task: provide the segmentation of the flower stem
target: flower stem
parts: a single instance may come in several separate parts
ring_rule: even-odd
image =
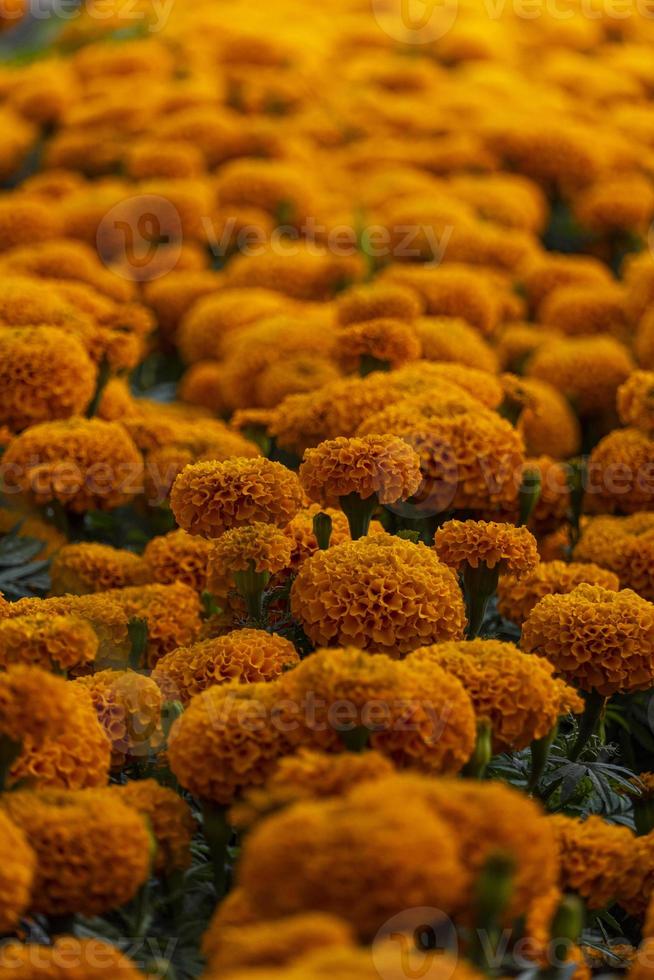
[[[535,791],[545,771],[551,748],[554,741],[558,733],[558,722],[549,733],[549,734],[539,739],[534,739],[531,744],[530,748],[531,754],[531,769],[527,787],[528,791],[531,793]]]
[[[227,867],[228,849],[232,832],[227,820],[227,807],[216,805],[205,799],[202,803],[203,825],[204,835],[211,854],[214,876],[214,882],[216,893],[219,900],[226,894],[228,882],[228,871]]]
[[[339,733],[341,740],[347,751],[354,753],[362,753],[368,746],[371,731],[364,725],[359,725],[352,729],[348,730],[344,730]]]
[[[606,698],[594,691],[585,694],[586,707],[580,721],[578,736],[572,749],[569,758],[572,761],[577,760],[589,740],[596,731],[598,727],[606,702]]]
[[[0,739],[0,791],[6,791],[11,769],[22,752],[22,744],[13,740],[4,734]]]
[[[234,579],[237,591],[245,601],[249,617],[253,621],[260,624],[263,620],[263,599],[265,589],[270,579],[270,575],[268,571],[259,572],[255,570],[254,562],[250,560],[248,569],[234,572]]]
[[[482,562],[476,569],[466,563],[463,573],[463,583],[468,624],[466,634],[468,639],[473,639],[479,635],[489,601],[496,591],[499,578],[499,565],[490,568]]]
[[[372,494],[369,498],[363,499],[355,492],[339,498],[340,507],[347,518],[349,524],[351,537],[353,541],[357,540],[367,535],[372,517],[378,503],[376,494]]]
[[[382,360],[370,355],[363,355],[360,360],[359,369],[359,373],[362,378],[374,372],[389,372],[391,369],[391,365],[389,361]]]
[[[492,756],[492,730],[490,722],[486,721],[479,721],[477,728],[477,735],[475,747],[472,755],[464,768],[463,772],[466,777],[476,779],[482,779]]]

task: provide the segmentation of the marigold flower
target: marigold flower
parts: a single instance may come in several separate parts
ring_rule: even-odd
[[[312,744],[328,751],[339,751],[352,729],[361,727],[370,731],[369,745],[389,757],[397,767],[417,768],[432,773],[451,773],[459,771],[472,753],[475,739],[474,713],[470,699],[457,679],[443,671],[433,671],[427,678],[408,665],[378,653],[374,655],[352,647],[338,649],[324,649],[315,653],[278,682],[279,692],[293,704],[305,704],[305,697],[316,698],[315,713],[302,719],[289,735],[296,744]],[[411,733],[407,732],[401,722],[409,704],[412,709]],[[348,716],[344,722],[337,710],[344,702],[349,706]],[[370,704],[379,706],[379,713],[370,712]]]
[[[461,318],[485,335],[493,333],[500,319],[500,306],[497,293],[492,287],[489,280],[472,267],[457,263],[449,262],[443,265],[428,267],[407,267],[403,265],[392,265],[385,274],[383,281],[410,287],[417,291],[425,304],[425,311],[428,316]]]
[[[67,417],[84,412],[91,399],[96,385],[96,370],[81,342],[76,338],[57,328],[44,326],[0,330],[0,420],[16,431],[38,423]]]
[[[211,294],[222,295],[216,291],[220,288],[220,276],[213,271],[201,269],[181,270],[175,268],[166,275],[143,285],[144,296],[148,304],[154,311],[159,328],[165,341],[173,342],[183,318],[194,305],[203,297]]]
[[[654,680],[654,606],[628,589],[617,592],[596,585],[580,584],[569,594],[544,596],[532,610],[524,624],[521,643],[526,651],[546,657],[564,679],[585,691],[595,691],[602,696],[610,696],[618,691],[627,692],[647,689]]]
[[[154,865],[155,872],[168,874],[177,870],[184,870],[190,865],[191,859],[190,846],[195,827],[195,822],[188,805],[178,793],[157,783],[154,779],[132,781],[112,787],[108,793],[139,813],[147,819],[157,844]]]
[[[573,558],[580,562],[595,563],[619,577],[621,587],[630,589],[649,601],[654,601],[654,514],[644,512],[625,517],[600,516],[587,519],[582,526],[582,535],[573,552]]]
[[[346,920],[329,914],[317,912],[307,912],[289,916],[271,923],[264,922],[246,926],[227,926],[215,930],[210,926],[203,938],[203,947],[208,958],[208,970],[219,975],[252,968],[271,969],[286,966],[290,968],[295,961],[312,951],[333,947],[340,948],[355,947],[353,930]]]
[[[310,499],[328,505],[336,506],[343,497],[353,494],[363,500],[373,497],[380,503],[393,503],[407,498],[417,491],[421,481],[419,459],[408,443],[392,435],[368,435],[361,437],[347,438],[341,437],[324,442],[315,448],[306,450],[299,473],[300,481]]]
[[[418,359],[421,354],[421,345],[412,326],[390,318],[368,320],[342,327],[336,336],[336,353],[339,361],[345,369],[358,368],[361,374],[367,374],[374,370],[398,367],[407,362]]]
[[[372,807],[351,798],[300,802],[260,823],[248,837],[239,866],[239,880],[262,919],[313,911],[345,916],[362,941],[369,941],[389,918],[405,908],[420,906],[435,907],[448,914],[460,903],[468,882],[458,851],[455,833],[419,799],[382,797],[378,794]],[[270,883],[284,873],[285,889],[270,889]],[[287,843],[291,839],[296,844],[290,852]]]
[[[420,648],[408,656],[406,663],[416,667],[422,675],[429,675],[433,665],[443,668],[461,681],[472,700],[477,719],[490,721],[494,754],[523,749],[536,739],[544,738],[552,731],[560,716],[570,711],[583,712],[583,702],[572,688],[552,676],[554,669],[545,659],[529,657],[512,644],[494,640],[475,639],[461,643],[451,642]]]
[[[234,631],[220,637],[207,639],[172,651],[158,661],[152,673],[152,677],[160,687],[165,700],[178,700],[186,704],[196,695],[215,685],[238,681],[244,684],[271,681],[299,663],[299,657],[292,643],[278,634],[271,634],[263,630],[245,628]]]
[[[76,616],[60,616],[35,613],[31,615],[0,620],[0,665],[5,669],[10,665],[19,663],[41,667],[46,670],[66,670],[72,667],[92,662],[97,655],[99,644],[98,636],[89,622]]]
[[[87,676],[82,676],[73,682],[88,692],[99,721],[112,746],[112,767],[117,768],[122,766],[130,759],[146,757],[161,748],[163,741],[161,722],[162,694],[156,682],[151,678],[131,670],[118,671],[106,670]]]
[[[529,572],[523,575],[506,574],[500,577],[498,591],[498,610],[504,617],[521,626],[528,617],[534,607],[544,596],[571,593],[579,584],[588,583],[617,593],[621,585],[618,576],[596,564],[576,562],[570,563],[559,560],[543,561]]]
[[[176,340],[180,354],[186,365],[209,359],[219,359],[224,355],[226,339],[232,332],[264,319],[290,312],[293,308],[290,299],[271,289],[246,288],[217,290],[215,282],[212,290],[206,290],[187,308],[180,319]]]
[[[508,924],[530,907],[533,901],[548,891],[557,883],[559,871],[557,847],[550,823],[538,804],[523,793],[500,781],[477,781],[445,778],[437,779],[411,774],[398,774],[370,782],[352,791],[348,800],[361,805],[366,812],[373,812],[387,800],[399,801],[394,805],[402,807],[410,800],[412,805],[426,805],[458,843],[462,862],[469,877],[463,895],[445,906],[437,905],[441,909],[453,911],[461,921],[470,922],[474,885],[489,857],[499,853],[510,856],[515,862],[511,899],[505,912],[504,921]]]
[[[288,395],[320,389],[340,377],[340,373],[336,366],[327,358],[314,356],[307,354],[297,354],[271,364],[258,375],[256,390],[256,403],[265,407],[273,407],[281,402]]]
[[[603,908],[632,894],[638,886],[636,878],[636,838],[629,828],[609,823],[600,817],[592,815],[582,821],[559,813],[549,819],[557,838],[561,855],[562,888],[573,890],[580,894],[591,910]]]
[[[35,666],[17,665],[0,674],[0,734],[19,743],[30,737],[34,742],[39,742],[65,728],[68,711],[74,711],[76,702],[63,678],[56,677]],[[26,703],[30,705],[29,713],[25,711]]]
[[[37,858],[36,871],[30,909],[34,913],[53,915],[75,914],[100,915],[122,905],[134,896],[149,875],[151,847],[149,830],[141,815],[117,799],[108,799],[104,791],[100,796],[95,792],[17,791],[3,796],[2,804],[8,816],[23,831]]]
[[[391,318],[395,320],[412,321],[420,315],[424,307],[417,293],[410,288],[391,283],[375,282],[375,283],[355,286],[343,293],[336,302],[338,322],[343,326],[383,318]]]
[[[194,697],[181,717],[174,724],[169,737],[168,755],[171,768],[183,787],[198,797],[222,805],[229,805],[244,789],[264,783],[278,758],[291,750],[287,737],[274,722],[273,712],[277,695],[274,683],[257,683],[243,684],[239,681],[210,688]]]
[[[249,459],[235,458],[221,462],[209,461],[188,466],[176,479],[171,494],[171,506],[176,519],[182,528],[189,532],[206,537],[217,537],[226,530],[256,521],[284,526],[293,518],[302,505],[302,493],[297,476],[281,464],[261,458]]]
[[[172,584],[180,581],[201,594],[207,587],[208,558],[212,547],[211,543],[203,538],[189,534],[181,528],[166,534],[152,538],[147,544],[143,554],[143,559],[147,566],[152,581],[162,584]]]
[[[434,552],[425,547],[393,537],[376,536],[338,545],[305,560],[291,589],[291,609],[315,645],[355,645],[361,648],[392,652],[400,656],[426,643],[461,638],[464,622],[463,599],[454,573],[439,561]]]
[[[581,444],[581,426],[565,397],[550,383],[532,378],[524,378],[511,375],[503,375],[502,380],[504,385],[506,398],[520,410],[517,427],[525,442],[527,454],[531,456],[549,456],[555,459],[568,459],[579,451]]]
[[[197,638],[201,625],[200,615],[201,607],[199,596],[191,587],[179,581],[170,585],[152,584],[107,591],[104,596],[117,603],[125,612],[129,619],[144,618],[147,624],[147,641],[146,657],[147,663],[150,667],[162,656],[172,650],[192,642]]]
[[[600,440],[591,452],[588,462],[588,483],[586,496],[587,505],[595,511],[614,512],[629,514],[649,510],[654,498],[654,487],[650,476],[654,462],[654,441],[640,429],[626,428],[614,430]]]
[[[312,504],[310,507],[300,510],[284,529],[284,533],[291,539],[292,550],[289,568],[296,572],[304,561],[319,550],[314,528],[314,518],[321,513],[327,514],[331,521],[330,547],[351,540],[349,526],[346,516],[342,511],[327,507],[323,508],[318,504]],[[371,532],[382,526],[372,521],[371,526]]]
[[[487,372],[460,363],[444,362],[419,361],[410,364],[394,372],[390,377],[391,384],[405,397],[427,391],[445,382],[456,385],[463,389],[488,408],[494,409],[499,407],[503,399],[503,389],[499,378]]]
[[[192,364],[185,372],[178,385],[177,396],[183,402],[206,409],[217,415],[222,415],[228,410],[222,392],[222,366],[220,362],[212,360],[203,360]]]
[[[559,287],[574,285],[581,285],[600,288],[612,284],[613,280],[609,269],[598,259],[588,256],[545,252],[530,262],[522,277],[522,284],[527,294],[532,311],[536,314],[540,313],[541,306],[548,296]]]
[[[144,583],[148,581],[148,567],[140,557],[132,552],[93,542],[81,542],[66,545],[59,550],[51,565],[51,594],[55,596],[69,594],[85,594],[105,591],[109,589]]]
[[[147,180],[153,178],[177,178],[182,179],[200,177],[205,170],[205,160],[199,149],[184,141],[144,140],[133,144],[126,155],[125,168],[128,175],[136,180]]]
[[[93,419],[74,418],[62,421],[41,423],[26,430],[14,439],[3,456],[3,468],[22,493],[39,505],[57,501],[78,514],[92,509],[109,510],[128,502],[139,490],[142,482],[143,460],[135,445],[119,424]]]
[[[590,337],[578,337],[552,341],[540,347],[530,359],[526,368],[527,376],[548,382],[564,394],[578,413],[583,416],[602,411],[614,402],[618,387],[626,380],[633,370],[633,363],[629,352],[626,347],[610,336],[598,334]]]
[[[62,980],[67,977],[71,980],[111,980],[117,975],[126,980],[142,980],[143,975],[136,965],[115,946],[95,938],[81,939],[70,936],[60,936],[49,946],[9,942],[3,945],[0,951],[0,979],[5,980]]]
[[[458,363],[490,373],[497,371],[498,365],[497,356],[478,330],[461,318],[453,317],[419,317],[413,326],[422,347],[422,357],[429,361]]]
[[[650,435],[654,429],[654,372],[646,371],[635,371],[629,377],[617,390],[617,407],[620,418],[625,426],[632,426]]]
[[[540,317],[544,325],[555,329],[568,336],[608,334],[626,343],[630,338],[629,321],[625,307],[625,296],[623,288],[614,284],[604,286],[583,284],[574,284],[555,288],[547,297],[541,306]]]
[[[32,145],[37,141],[38,129],[34,125],[9,108],[3,106],[0,115],[0,124],[6,136],[0,152],[0,178],[4,181],[12,177],[17,170]]]
[[[9,932],[16,928],[21,917],[27,909],[32,891],[36,860],[33,852],[20,828],[11,821],[6,814],[0,811],[0,896],[0,927],[3,932]]]
[[[209,556],[208,585],[209,590],[218,596],[226,596],[238,578],[237,573],[250,571],[264,574],[266,578],[265,586],[269,577],[290,565],[292,545],[287,535],[274,525],[258,522],[227,531],[215,542]]]
[[[499,566],[500,572],[510,572],[516,575],[526,574],[536,566],[539,560],[535,539],[527,527],[517,527],[509,524],[492,522],[450,520],[436,531],[435,547],[441,561],[457,571],[466,565],[476,568],[483,564],[490,568]]]
[[[654,189],[651,182],[644,174],[620,174],[619,176],[604,178],[599,180],[581,194],[575,204],[575,212],[578,219],[584,227],[594,232],[608,235],[622,232],[645,233],[654,215]]]
[[[285,250],[275,252],[271,250],[256,255],[238,256],[229,264],[226,276],[228,286],[232,288],[254,287],[274,290],[294,299],[321,302],[328,301],[344,286],[363,278],[364,264],[360,254],[341,256],[320,250],[313,244],[311,248],[305,248],[302,243],[295,241],[292,255],[288,255]]]

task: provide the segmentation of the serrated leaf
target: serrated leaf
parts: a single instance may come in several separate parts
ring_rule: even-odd
[[[34,538],[28,537],[14,537],[7,534],[0,542],[0,568],[21,565],[36,557],[43,550],[43,542]]]

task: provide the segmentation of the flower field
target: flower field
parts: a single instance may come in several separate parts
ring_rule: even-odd
[[[599,976],[654,980],[654,8],[649,0],[235,0],[0,0],[0,980],[588,980]]]

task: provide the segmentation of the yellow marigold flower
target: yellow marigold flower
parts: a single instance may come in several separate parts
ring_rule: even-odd
[[[225,596],[233,585],[235,573],[251,570],[258,573],[274,574],[290,566],[292,545],[287,535],[277,526],[258,522],[235,528],[224,533],[214,544],[209,556],[208,587],[215,595]]]
[[[525,650],[548,658],[561,676],[584,691],[593,691],[607,697],[619,691],[628,692],[648,689],[654,681],[654,606],[628,589],[617,592],[595,585],[581,584],[568,594],[549,595],[540,600],[531,612],[523,626],[522,643]]]
[[[12,931],[18,926],[19,919],[26,911],[31,898],[36,860],[33,852],[20,828],[13,823],[4,812],[0,812],[0,927],[4,933]]]
[[[570,507],[569,469],[567,465],[546,455],[527,459],[523,468],[523,476],[538,473],[540,480],[540,490],[538,499],[528,521],[528,525],[537,536],[556,530],[565,520]]]
[[[367,320],[342,327],[336,336],[336,353],[339,361],[346,370],[359,369],[360,373],[367,374],[373,370],[398,367],[421,356],[421,344],[412,325],[389,318]]]
[[[532,311],[538,314],[544,301],[555,290],[560,287],[574,285],[582,285],[599,288],[612,284],[613,280],[609,269],[599,260],[589,256],[546,252],[531,261],[522,276],[522,284],[527,294]]]
[[[596,564],[588,563],[568,563],[559,560],[543,561],[527,574],[518,576],[510,574],[502,575],[499,582],[498,593],[498,609],[502,616],[521,626],[528,617],[535,605],[545,596],[569,593],[582,583],[598,586],[610,591],[617,592],[621,586],[618,576]]]
[[[396,913],[409,907],[424,906],[439,908],[447,916],[460,902],[467,886],[467,876],[459,856],[455,833],[419,799],[376,796],[374,807],[350,798],[300,802],[260,823],[248,837],[239,866],[239,879],[258,914],[265,919],[311,911],[346,917],[362,942],[371,940],[383,924]],[[284,874],[285,889],[270,889],[270,883]],[[348,874],[335,874],[335,869],[346,869]],[[293,840],[295,846],[289,851],[287,841]]]
[[[492,409],[499,407],[503,399],[503,391],[501,382],[497,377],[487,372],[460,363],[419,361],[408,365],[392,373],[390,380],[394,388],[398,389],[405,397],[427,391],[434,386],[447,382],[459,386],[472,395],[485,406]]]
[[[625,517],[601,516],[590,518],[582,525],[582,536],[573,553],[574,560],[595,563],[618,576],[621,587],[632,590],[649,601],[654,601],[654,514],[644,512]]]
[[[162,696],[159,687],[152,678],[131,670],[118,671],[106,670],[90,675],[80,677],[72,683],[80,686],[89,694],[99,721],[112,746],[112,764],[114,768],[122,767],[129,759],[146,757],[161,748],[163,741],[161,722]]]
[[[9,665],[19,663],[38,666],[48,670],[66,670],[72,667],[89,663],[94,660],[98,652],[99,642],[97,635],[90,623],[83,619],[73,616],[55,616],[39,613],[21,617],[9,618],[0,621],[0,663],[5,670]]]
[[[569,336],[604,334],[612,335],[620,340],[627,342],[630,336],[629,321],[625,307],[625,296],[623,288],[614,284],[604,286],[583,284],[574,284],[559,287],[551,291],[541,306],[540,317],[544,325],[553,328]]]
[[[53,915],[75,914],[100,915],[120,906],[133,897],[149,875],[151,847],[150,833],[141,815],[115,798],[109,801],[104,792],[99,798],[95,791],[77,792],[44,792],[19,791],[3,796],[2,804],[7,814],[25,834],[38,859],[30,910],[34,913]]]
[[[435,547],[441,561],[457,571],[466,565],[476,568],[483,564],[490,568],[499,566],[500,572],[510,572],[516,575],[522,575],[532,570],[539,561],[535,538],[526,527],[517,527],[509,524],[492,522],[450,520],[436,531]]]
[[[174,341],[180,324],[187,313],[202,297],[212,294],[217,295],[221,280],[219,275],[213,271],[201,269],[181,270],[175,268],[166,275],[143,285],[144,298],[155,314],[160,331],[164,340],[169,343]]]
[[[646,929],[643,933],[644,937],[635,955],[630,963],[627,975],[630,980],[650,980],[652,973],[652,958],[654,955],[654,940],[651,934],[651,929]],[[606,964],[612,968],[613,964]]]
[[[539,324],[525,323],[508,323],[502,327],[496,341],[496,353],[502,368],[507,371],[521,373],[529,357],[542,345],[552,340],[561,338],[561,334],[550,328],[545,328]]]
[[[538,804],[523,793],[500,781],[484,782],[445,778],[437,779],[411,774],[398,774],[367,783],[351,792],[349,799],[363,806],[364,812],[373,812],[387,800],[396,801],[395,805],[401,809],[409,800],[411,805],[426,805],[458,843],[462,862],[469,877],[463,895],[446,905],[435,906],[446,911],[452,910],[462,922],[470,922],[474,885],[489,856],[500,853],[510,856],[515,862],[511,899],[505,913],[505,923],[512,923],[517,915],[524,914],[534,900],[550,890],[557,882],[559,871],[558,853],[550,822]]]
[[[499,298],[489,280],[472,267],[463,264],[449,263],[436,267],[419,267],[396,265],[390,266],[382,281],[409,287],[417,291],[425,305],[425,311],[428,316],[461,318],[485,335],[492,334],[498,324],[500,316]]]
[[[588,483],[586,489],[586,502],[595,511],[616,512],[630,514],[647,510],[651,507],[654,491],[651,476],[654,459],[654,442],[643,432],[634,428],[616,429],[600,440],[591,452],[588,462]]]
[[[497,371],[498,361],[495,353],[477,329],[459,317],[432,316],[418,318],[413,326],[422,348],[422,357],[429,361],[458,363],[490,373]]]
[[[21,742],[28,738],[38,743],[66,726],[66,718],[69,711],[74,711],[76,702],[63,678],[56,677],[35,666],[15,665],[0,675],[0,733],[15,742]],[[25,711],[26,703],[30,705],[29,713]]]
[[[0,153],[0,179],[5,180],[11,178],[18,169],[22,161],[32,145],[37,139],[38,129],[31,123],[9,108],[3,106],[0,115],[0,125],[5,136]]]
[[[256,387],[256,403],[265,407],[273,407],[289,395],[319,389],[340,377],[340,372],[331,361],[324,357],[317,357],[307,354],[298,354],[269,365],[259,374]]]
[[[383,318],[391,318],[395,320],[412,321],[420,315],[424,307],[417,293],[410,288],[391,283],[375,282],[376,283],[356,286],[343,293],[336,302],[338,322],[343,326]]]
[[[563,888],[573,890],[580,894],[590,909],[600,909],[633,894],[634,889],[638,887],[635,862],[636,852],[636,839],[632,831],[626,827],[608,823],[600,817],[591,815],[583,821],[560,814],[549,818],[560,848],[562,884]]]
[[[135,810],[147,819],[156,841],[157,847],[154,864],[154,870],[161,873],[187,869],[191,861],[190,846],[195,827],[195,822],[188,805],[176,792],[159,784],[153,779],[129,781],[128,783],[111,787],[109,794]]]
[[[361,648],[392,652],[400,656],[426,643],[461,638],[465,620],[463,599],[454,573],[439,561],[431,549],[395,537],[375,536],[341,544],[315,554],[304,562],[291,589],[291,609],[315,645],[355,645]]]
[[[177,396],[180,400],[188,404],[204,408],[218,415],[225,414],[227,407],[222,392],[222,367],[220,362],[212,360],[203,360],[192,364],[185,372],[178,385]]]
[[[207,588],[208,559],[212,546],[210,542],[197,536],[191,535],[181,529],[153,538],[148,542],[143,554],[143,559],[147,566],[151,580],[161,584],[170,584],[180,581],[201,593]]]
[[[32,615],[69,616],[86,620],[92,625],[99,639],[99,648],[95,663],[108,659],[125,659],[129,651],[128,619],[126,614],[117,602],[102,594],[97,595],[52,597],[48,599],[26,598],[10,604],[8,615],[13,618]]]
[[[434,670],[425,676],[411,666],[379,653],[371,654],[352,647],[339,649],[324,649],[313,654],[277,682],[281,695],[295,705],[303,705],[306,698],[315,699],[315,711],[305,715],[289,734],[296,744],[309,743],[328,751],[339,751],[349,732],[358,727],[370,729],[370,746],[389,757],[397,767],[414,768],[437,774],[458,772],[469,758],[474,748],[475,724],[471,701],[458,680],[444,670]],[[413,721],[408,732],[402,723],[409,704]],[[347,718],[339,714],[339,705],[348,704]],[[379,707],[379,712],[370,711],[371,703]]]
[[[129,389],[126,379],[115,377],[108,381],[101,395],[97,413],[98,417],[106,421],[119,421],[124,417],[131,415],[134,411],[134,400]]]
[[[271,681],[299,663],[299,657],[292,643],[280,635],[267,633],[263,630],[244,628],[216,638],[207,639],[172,651],[159,660],[152,673],[152,677],[160,687],[165,700],[178,700],[186,704],[196,695],[215,685],[238,681],[244,684]]]
[[[115,946],[95,938],[81,939],[70,936],[60,936],[49,946],[9,942],[0,948],[0,980],[63,980],[67,977],[71,980],[111,980],[119,975],[124,980],[142,980],[144,974]]]
[[[362,437],[346,438],[342,437],[324,442],[315,448],[306,450],[299,474],[301,484],[310,499],[328,505],[336,506],[342,498],[352,494],[364,500],[373,497],[380,503],[393,503],[411,496],[419,488],[421,480],[419,458],[407,442],[392,435],[368,435]]]
[[[133,144],[126,153],[125,166],[126,173],[135,180],[147,180],[153,178],[178,178],[182,179],[199,177],[205,172],[205,160],[199,149],[184,141],[179,142],[143,139]]]
[[[51,565],[51,594],[55,596],[69,594],[81,594],[104,592],[109,589],[145,583],[148,579],[148,567],[140,557],[132,552],[93,542],[81,542],[66,545],[58,551]]]
[[[0,199],[0,253],[5,252],[17,246],[35,243],[57,237],[60,227],[57,212],[46,203],[27,195],[11,194]]]
[[[517,427],[525,442],[527,454],[531,456],[549,456],[555,459],[567,459],[579,452],[581,445],[581,429],[580,424],[568,401],[551,383],[533,378],[524,378],[506,374],[502,376],[506,398],[518,408],[522,407],[518,420]]]
[[[177,478],[171,491],[171,506],[176,519],[182,528],[191,533],[207,537],[217,537],[226,530],[256,521],[284,526],[293,518],[302,505],[302,492],[297,476],[281,464],[262,458],[249,459],[235,458],[221,462],[209,461],[188,466]]]
[[[185,363],[192,364],[203,360],[220,358],[225,354],[224,346],[231,332],[271,317],[292,311],[292,303],[288,298],[270,289],[245,288],[241,289],[222,289],[218,291],[215,283],[212,291],[206,290],[199,294],[195,302],[188,306],[180,320],[176,339],[180,354]]]
[[[92,314],[99,322],[110,321],[117,312],[121,318],[127,311],[123,305],[135,298],[134,284],[122,279],[103,265],[94,247],[62,237],[43,242],[31,242],[27,245],[13,249],[0,258],[0,269],[18,276],[24,288],[25,280],[20,277],[31,276],[48,282],[38,284],[38,297],[43,302],[49,290],[54,303],[59,296],[71,306]],[[71,181],[71,173],[64,173],[59,176],[59,183]],[[65,198],[70,192],[70,188],[55,196]],[[51,206],[51,190],[45,200]],[[53,182],[57,182],[56,175],[51,171]],[[62,311],[60,303],[57,308],[60,316]],[[150,323],[148,332],[153,328]],[[111,301],[120,305],[116,307]]]
[[[650,435],[654,429],[654,372],[646,371],[635,371],[628,378],[617,390],[617,407],[620,418],[624,425],[632,426]]]
[[[291,539],[292,550],[289,567],[296,572],[304,561],[316,552],[319,548],[314,529],[314,519],[317,514],[324,513],[331,519],[331,528],[330,547],[350,540],[349,524],[345,515],[342,511],[327,507],[323,508],[318,504],[314,504],[309,507],[299,511],[284,529],[284,533]],[[371,526],[371,532],[375,527],[375,521]]]
[[[44,326],[0,330],[0,420],[16,432],[31,425],[81,413],[86,409],[94,393],[96,381],[96,369],[83,346],[78,339],[57,328]]]
[[[193,698],[182,717],[175,722],[170,734],[168,752],[171,769],[185,788],[198,797],[222,805],[229,805],[243,789],[264,783],[278,758],[290,751],[288,739],[274,722],[273,712],[278,695],[274,683],[257,683],[243,684],[237,682],[211,687]]]
[[[589,337],[576,337],[553,341],[540,347],[529,360],[526,371],[528,376],[547,382],[556,387],[565,395],[579,415],[587,415],[599,412],[614,403],[618,387],[626,380],[633,370],[633,362],[627,348],[610,336],[597,335]]]
[[[57,500],[77,514],[92,509],[109,510],[128,502],[139,490],[142,483],[143,460],[134,443],[120,425],[95,419],[74,419],[43,423],[25,430],[8,447],[3,457],[3,468],[7,479],[31,500],[40,505]]]
[[[309,248],[304,246],[302,242],[294,241],[292,256],[285,251],[266,251],[261,254],[237,256],[229,264],[226,274],[227,285],[232,288],[258,288],[271,289],[291,298],[300,300],[322,302],[330,300],[343,286],[363,279],[364,261],[358,253],[342,256],[318,249],[315,243]]]
[[[607,177],[598,181],[582,193],[575,203],[575,213],[581,224],[589,230],[607,235],[620,232],[646,233],[648,226],[654,215],[654,191],[651,180],[641,174],[620,174],[619,176]]]
[[[107,591],[104,595],[111,600],[116,602],[125,612],[128,618],[142,618],[146,620],[148,637],[146,656],[147,662],[150,667],[162,656],[172,650],[192,642],[197,638],[201,625],[200,615],[201,607],[199,596],[191,587],[181,582],[177,582],[168,585],[156,584],[129,587]]]
[[[470,696],[478,719],[490,722],[492,734],[494,754],[526,748],[535,739],[541,739],[552,731],[560,716],[572,710],[582,712],[583,702],[572,688],[552,676],[554,669],[546,660],[529,657],[512,644],[493,640],[475,639],[460,643],[451,642],[420,648],[409,655],[406,662],[414,666],[423,674],[428,675],[435,665],[444,669],[459,679]]]
[[[406,397],[392,403],[386,408],[367,417],[358,428],[357,435],[362,436],[380,433],[400,431],[410,426],[418,427],[423,420],[446,418],[452,418],[470,411],[485,412],[483,405],[465,390],[448,382],[442,382],[434,390]]]
[[[203,947],[208,955],[208,970],[227,976],[232,972],[251,968],[272,969],[291,965],[309,952],[332,947],[341,948],[354,947],[355,943],[352,928],[345,919],[319,912],[307,912],[293,915],[271,922],[263,922],[248,926],[229,926],[214,930],[210,927],[203,939]]]
[[[221,168],[217,176],[216,187],[218,204],[229,207],[255,207],[267,212],[281,224],[302,224],[315,208],[314,195],[306,174],[299,168],[284,162],[243,159],[231,162]]]
[[[633,341],[633,345],[637,360],[640,366],[650,372],[654,367],[654,315],[649,307],[638,323]]]

